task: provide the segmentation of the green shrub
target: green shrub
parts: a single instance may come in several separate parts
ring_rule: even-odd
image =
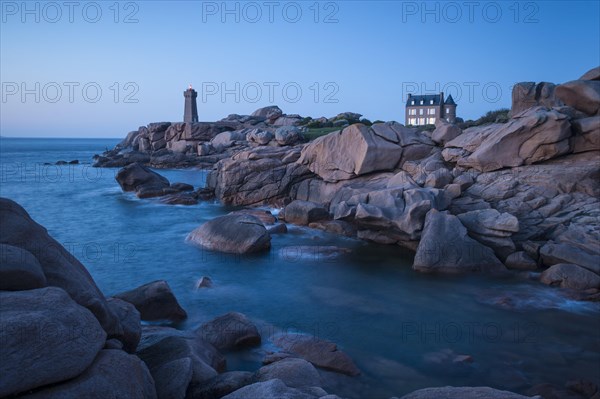
[[[465,121],[467,122],[457,123],[460,128],[464,130],[470,127],[479,126],[494,123],[506,123],[510,119],[508,115],[509,109],[505,108],[493,111],[489,111],[484,115],[475,121],[471,120]]]

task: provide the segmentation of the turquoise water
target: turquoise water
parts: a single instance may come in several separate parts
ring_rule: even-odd
[[[114,179],[117,170],[91,168],[91,156],[113,146],[120,140],[104,139],[0,139],[0,144],[0,195],[16,200],[43,226],[85,264],[104,293],[110,295],[158,279],[166,279],[190,317],[177,328],[192,329],[208,319],[232,310],[243,312],[256,321],[266,339],[272,332],[301,331],[334,341],[354,359],[363,373],[359,378],[327,378],[326,389],[344,396],[385,398],[429,386],[454,385],[484,385],[522,392],[534,384],[551,382],[560,385],[571,379],[586,378],[600,384],[600,312],[597,304],[571,302],[557,290],[545,287],[523,275],[502,279],[483,276],[426,276],[411,271],[412,256],[399,248],[373,245],[291,225],[288,235],[274,235],[270,253],[243,257],[203,251],[184,242],[187,234],[207,220],[232,210],[211,202],[187,207],[160,204],[157,200],[142,200],[122,191]],[[267,339],[263,347],[227,357],[230,369],[256,369],[265,350],[271,347]],[[351,253],[330,261],[306,251],[298,252],[290,246],[333,245],[352,249]],[[207,173],[199,170],[162,170],[168,179],[202,186]],[[431,353],[447,350],[472,356],[471,364],[436,364]],[[197,290],[194,282],[206,275],[214,281],[214,288]],[[55,166],[43,164],[79,159],[80,165]]]

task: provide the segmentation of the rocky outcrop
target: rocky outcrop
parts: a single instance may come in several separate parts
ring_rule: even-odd
[[[600,67],[596,67],[591,69],[579,78],[579,80],[589,80],[600,81]]]
[[[443,154],[446,161],[456,162],[458,166],[475,169],[484,172],[492,171],[504,168],[536,163],[556,157],[570,152],[572,148],[570,140],[572,133],[568,116],[557,111],[541,107],[536,107],[524,111],[516,115],[507,124],[498,124],[483,128],[468,129],[464,134],[446,144]]]
[[[223,203],[229,205],[257,205],[278,203],[289,197],[290,191],[302,181],[314,175],[304,166],[295,162],[300,156],[301,147],[279,147],[264,146],[240,152],[230,158],[218,162],[207,178],[207,186],[215,191],[216,197]]]
[[[258,109],[251,114],[252,117],[256,117],[263,118],[270,123],[275,122],[279,117],[283,115],[283,111],[277,106],[269,106]]]
[[[182,197],[175,194],[194,190],[192,186],[184,183],[176,183],[172,184],[163,176],[138,163],[133,163],[126,166],[117,173],[116,180],[125,192],[134,191],[139,198],[147,198],[165,196],[170,196],[164,202],[172,204],[181,203]],[[198,201],[191,195],[187,195],[192,199]]]
[[[274,137],[273,133],[267,130],[253,129],[248,132],[247,137],[248,142],[255,145],[260,146],[268,145]]]
[[[303,129],[299,128],[295,126],[284,126],[276,129],[275,131],[274,138],[279,145],[283,146],[290,145],[294,145],[303,142],[305,139],[303,135]]]
[[[114,295],[114,297],[129,303],[133,304],[140,314],[141,319],[146,321],[161,320],[181,321],[187,318],[187,313],[179,304],[167,282],[163,280],[158,280],[141,286],[132,290]]]
[[[557,86],[556,91],[556,97],[566,104],[590,116],[596,115],[600,115],[600,81],[592,80],[574,80]]]
[[[262,251],[270,248],[271,237],[262,222],[257,218],[251,215],[235,214],[216,218],[205,223],[190,233],[186,239],[190,242],[206,249],[223,252],[240,254],[256,252]]]
[[[0,292],[0,333],[2,340],[0,347],[0,373],[2,377],[0,396],[11,396],[22,393],[20,397],[43,398],[88,397],[156,397],[154,382],[144,363],[137,357],[126,353],[134,351],[140,338],[139,314],[132,306],[122,302],[108,301],[98,289],[85,267],[48,235],[45,229],[33,221],[24,209],[12,201],[2,198],[0,202],[0,238],[2,253],[0,273],[7,272],[6,286]],[[12,284],[17,280],[33,280],[26,285]],[[41,284],[48,287],[36,288]]]
[[[412,269],[423,272],[457,273],[475,271],[501,272],[505,269],[503,265],[496,257],[491,249],[469,237],[465,228],[458,217],[432,209],[427,214],[421,240],[417,249]]]
[[[136,162],[156,168],[211,167],[221,159],[228,158],[251,145],[291,146],[304,141],[302,133],[306,128],[297,126],[312,120],[298,115],[286,115],[275,105],[256,110],[252,115],[231,114],[217,122],[195,122],[191,123],[175,122],[163,122],[151,123],[127,134],[126,138],[111,150],[107,150],[101,155],[94,156],[94,167],[123,167]]]
[[[432,134],[432,139],[435,143],[443,145],[447,142],[452,140],[462,134],[462,130],[457,126],[448,122],[445,119],[441,118],[436,122],[436,127]]]
[[[514,116],[529,108],[540,106],[551,108],[564,105],[562,101],[555,96],[556,85],[552,83],[546,82],[534,83],[536,82],[521,82],[512,87],[512,105],[511,107],[510,116]]]
[[[304,147],[298,163],[305,165],[313,172],[327,182],[336,182],[342,180],[346,180],[372,172],[393,170],[404,162],[414,159],[418,159],[428,155],[432,148],[433,143],[415,130],[394,122],[388,123],[376,124],[370,127],[360,124],[352,125],[338,132],[329,134],[318,138]]]
[[[589,151],[600,151],[600,116],[594,116],[592,117],[584,118],[573,121],[573,128],[574,132],[573,141],[573,152],[577,153]]]
[[[505,260],[508,256],[517,250],[511,238],[512,234],[518,233],[519,229],[518,219],[508,213],[501,213],[494,209],[484,209],[471,211],[457,215],[463,225],[467,228],[469,236],[475,239],[485,245],[493,249],[495,253],[501,260]]]
[[[134,191],[138,193],[143,190],[151,190],[149,189],[162,190],[171,186],[168,179],[153,171],[139,164],[135,163],[125,167],[118,172],[115,178],[123,190],[127,192],[130,191]]]

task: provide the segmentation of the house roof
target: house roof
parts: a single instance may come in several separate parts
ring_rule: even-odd
[[[419,101],[423,100],[423,105],[430,105],[430,101],[433,100],[433,105],[440,105],[441,96],[439,94],[436,94],[432,95],[413,95],[407,99],[406,107],[407,106],[412,106],[411,102],[414,101],[414,106],[421,105]]]
[[[451,105],[456,105],[456,104],[453,99],[452,96],[453,95],[449,95],[447,99],[444,102],[444,104]]]

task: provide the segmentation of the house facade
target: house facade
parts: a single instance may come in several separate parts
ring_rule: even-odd
[[[451,123],[455,123],[456,117],[456,104],[451,95],[446,99],[444,99],[444,94],[442,91],[440,94],[428,95],[415,95],[409,94],[406,103],[406,110],[405,125],[419,126],[426,125],[432,125],[436,123],[438,119],[442,118]]]

